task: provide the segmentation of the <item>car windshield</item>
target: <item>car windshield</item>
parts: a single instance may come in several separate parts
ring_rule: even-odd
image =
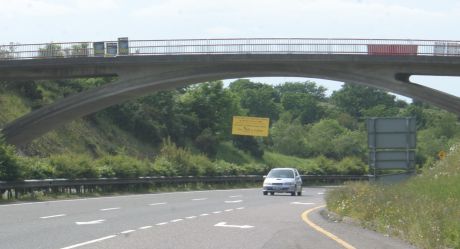
[[[270,178],[294,178],[294,174],[292,170],[285,169],[281,169],[279,170],[274,170],[270,171],[267,177]]]

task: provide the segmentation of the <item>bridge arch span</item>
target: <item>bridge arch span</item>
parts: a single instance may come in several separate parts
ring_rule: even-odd
[[[19,146],[27,143],[51,130],[75,119],[98,111],[116,104],[157,91],[171,89],[195,83],[232,78],[278,76],[316,78],[355,83],[378,88],[419,100],[428,102],[455,113],[460,116],[460,98],[413,83],[408,81],[410,73],[430,73],[433,68],[422,64],[418,67],[414,66],[408,70],[402,66],[406,64],[382,61],[362,61],[363,57],[357,62],[328,57],[320,58],[316,56],[307,60],[287,59],[285,55],[278,59],[272,55],[271,59],[247,56],[239,57],[233,56],[224,60],[217,60],[213,58],[191,58],[188,63],[142,63],[126,64],[122,66],[116,64],[112,69],[103,64],[104,72],[109,75],[117,74],[119,78],[116,82],[65,98],[50,105],[34,111],[12,122],[3,128],[3,132],[7,141],[12,144]],[[97,67],[88,69],[94,73],[103,75]],[[80,68],[78,70],[83,76],[85,71]],[[140,58],[145,61],[149,58]],[[70,70],[64,68],[59,70]]]

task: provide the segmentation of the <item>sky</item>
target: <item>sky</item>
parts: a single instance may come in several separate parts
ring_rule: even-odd
[[[460,1],[455,0],[287,0],[0,0],[0,44],[8,44],[12,42],[25,44],[32,43],[115,40],[119,37],[128,37],[133,40],[149,39],[202,38],[255,38],[259,37],[340,38],[387,38],[448,40],[460,40],[458,24],[460,13]],[[415,82],[460,96],[460,79],[449,77],[415,77]],[[260,78],[255,81],[277,84],[286,81],[306,81],[301,78]],[[320,84],[330,89],[329,93],[340,88],[342,83],[312,79]]]

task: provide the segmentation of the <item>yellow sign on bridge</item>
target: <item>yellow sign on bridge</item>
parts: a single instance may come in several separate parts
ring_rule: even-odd
[[[240,116],[234,116],[233,119],[232,130],[232,134],[235,135],[239,135],[258,136],[267,137],[269,133],[269,118],[250,117]]]

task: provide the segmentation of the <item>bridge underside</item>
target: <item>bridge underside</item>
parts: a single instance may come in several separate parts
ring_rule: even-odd
[[[4,66],[0,62],[0,80],[41,79],[116,75],[120,78],[116,82],[68,97],[50,105],[34,111],[6,125],[2,131],[8,143],[19,146],[27,143],[51,130],[80,117],[90,114],[119,103],[154,92],[202,82],[232,78],[271,76],[285,76],[317,78],[367,85],[430,103],[460,116],[460,98],[452,95],[410,82],[409,75],[435,75],[460,76],[460,58],[441,58],[422,56],[390,56],[372,57],[356,55],[192,55],[183,56],[151,56],[104,58],[82,58],[66,59],[61,62],[54,60],[36,60],[15,65]]]

